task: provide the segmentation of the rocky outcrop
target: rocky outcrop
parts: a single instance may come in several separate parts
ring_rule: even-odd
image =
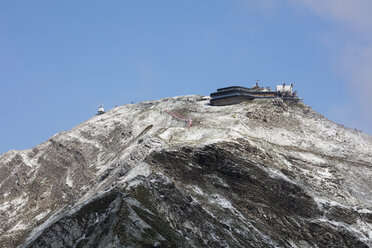
[[[197,96],[186,96],[119,107],[92,119],[67,132],[58,134],[32,150],[8,152],[0,157],[0,166],[7,173],[1,175],[0,187],[3,197],[0,203],[1,229],[0,242],[5,247],[253,247],[372,247],[372,195],[371,189],[372,138],[365,134],[348,129],[331,122],[302,103],[281,103],[266,101],[254,101],[231,106],[219,107],[207,106],[207,100]],[[193,119],[190,129],[182,122],[165,113],[170,111]]]

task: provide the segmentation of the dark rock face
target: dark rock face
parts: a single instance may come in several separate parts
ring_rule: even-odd
[[[156,215],[139,202],[134,198],[128,195],[124,195],[117,190],[113,190],[105,194],[86,204],[76,212],[61,218],[43,231],[38,237],[25,247],[129,247],[174,247],[186,243],[183,237],[168,226],[167,222]],[[139,188],[132,195],[141,199],[147,193],[143,189]],[[142,194],[138,197],[137,196],[139,190]]]
[[[45,229],[38,239],[31,243],[28,247],[54,247],[58,248],[69,247],[82,247],[89,244],[92,245],[97,244],[102,237],[107,235],[112,231],[112,227],[117,221],[114,217],[118,210],[121,199],[120,194],[111,193],[106,195],[86,204],[74,214],[65,216],[49,227]]]
[[[268,247],[272,246],[291,247],[291,244],[286,241],[290,239],[298,241],[297,245],[307,244],[313,247],[369,247],[345,230],[325,223],[318,223],[314,221],[326,213],[320,210],[311,196],[307,195],[301,187],[283,179],[271,177],[264,169],[266,165],[256,164],[248,159],[237,158],[231,151],[241,152],[250,148],[244,147],[236,147],[236,144],[220,144],[216,146],[207,146],[200,150],[193,151],[188,148],[184,148],[179,151],[154,154],[152,162],[163,168],[165,173],[180,180],[185,184],[196,185],[211,195],[218,193],[230,202],[236,211],[241,214],[241,218],[235,219],[236,225],[225,226],[229,231],[229,235],[223,239],[228,241],[229,246],[242,247],[260,247]],[[350,222],[353,217],[351,210],[347,213],[343,213],[335,206],[333,216],[341,217],[341,221]],[[254,231],[245,236],[238,238],[242,230],[238,230],[248,223],[249,223],[261,234],[256,236]],[[220,213],[221,222],[213,224],[222,230],[224,226],[223,219],[228,215],[234,213]],[[219,184],[219,180],[223,180],[224,185]],[[272,242],[268,242],[263,237],[267,237]],[[232,219],[237,216],[228,216]]]
[[[343,228],[319,221],[324,214],[334,220],[351,223],[357,220],[356,212],[331,206],[327,211],[320,209],[312,197],[300,186],[288,180],[270,175],[266,168],[270,165],[257,163],[244,156],[255,152],[250,146],[231,143],[221,143],[217,145],[211,145],[195,150],[189,147],[183,147],[175,151],[153,152],[146,160],[157,173],[152,173],[149,178],[142,177],[137,185],[116,189],[86,204],[74,213],[62,218],[43,231],[28,247],[293,247],[293,245],[300,247],[368,247],[368,245]]]

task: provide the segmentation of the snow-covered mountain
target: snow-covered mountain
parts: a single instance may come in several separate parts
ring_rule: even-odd
[[[10,151],[0,156],[0,247],[368,247],[372,247],[372,136],[346,128],[330,121],[302,103],[286,103],[279,100],[256,100],[230,106],[214,107],[209,105],[208,97],[196,96],[183,96],[121,106],[94,117],[69,131],[59,133],[32,149],[21,151]]]

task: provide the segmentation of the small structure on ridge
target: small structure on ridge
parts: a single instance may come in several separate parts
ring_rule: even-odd
[[[97,115],[100,115],[105,113],[102,102],[99,106]]]

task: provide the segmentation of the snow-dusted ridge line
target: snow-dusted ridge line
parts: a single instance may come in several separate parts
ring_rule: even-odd
[[[35,236],[62,216],[78,209],[83,205],[98,197],[108,188],[123,187],[134,188],[157,172],[143,160],[153,152],[175,151],[183,147],[198,149],[210,145],[216,145],[228,143],[252,149],[246,159],[255,163],[272,178],[279,178],[304,189],[310,196],[325,199],[332,204],[342,203],[356,208],[358,213],[370,214],[372,207],[366,199],[372,199],[372,193],[368,191],[368,180],[372,175],[372,137],[340,126],[315,113],[302,103],[278,106],[269,101],[253,101],[236,105],[216,107],[208,105],[208,97],[198,96],[181,96],[116,107],[102,115],[95,116],[70,130],[56,134],[35,148],[22,151],[13,151],[0,155],[0,166],[7,174],[0,177],[0,189],[3,197],[0,201],[0,211],[5,213],[4,223],[14,223],[13,228],[20,228],[24,222],[28,230],[37,228],[30,234]],[[26,192],[29,197],[25,205],[32,205],[32,211],[22,205],[16,219],[6,212],[7,204],[21,196],[20,192]],[[169,116],[164,111],[172,111],[193,120],[193,124],[189,129],[184,123]],[[225,200],[223,194],[216,193],[215,203],[225,209],[230,209],[233,205]],[[35,226],[38,221],[42,221],[51,214],[42,226]],[[237,157],[240,151],[236,150]]]

